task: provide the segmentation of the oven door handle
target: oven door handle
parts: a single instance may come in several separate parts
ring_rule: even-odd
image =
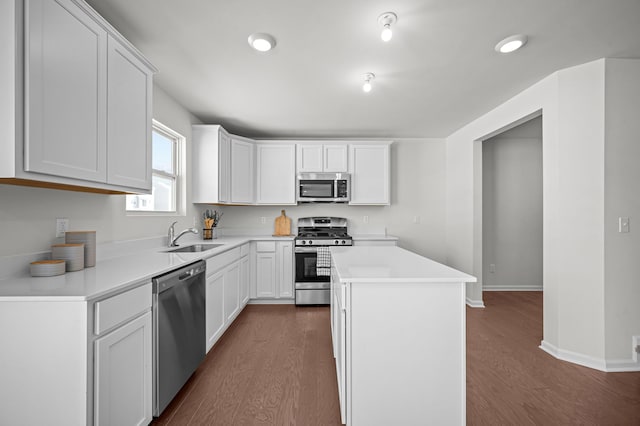
[[[296,246],[294,250],[295,253],[312,253],[317,252],[317,247],[300,247]]]

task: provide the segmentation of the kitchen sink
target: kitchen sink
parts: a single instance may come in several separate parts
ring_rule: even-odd
[[[193,244],[195,245],[184,246],[169,250],[166,252],[179,253],[185,253],[183,252],[191,253],[202,252],[216,248],[221,246],[224,244]]]

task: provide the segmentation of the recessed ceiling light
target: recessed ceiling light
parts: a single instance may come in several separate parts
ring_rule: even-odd
[[[275,47],[276,41],[274,37],[269,34],[263,33],[254,33],[249,36],[248,41],[250,46],[256,50],[262,52],[266,52],[270,50]]]
[[[526,44],[528,39],[526,35],[513,35],[502,40],[495,46],[495,50],[500,53],[510,53],[519,49]]]

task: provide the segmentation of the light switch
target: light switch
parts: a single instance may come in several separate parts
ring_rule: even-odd
[[[630,221],[629,217],[619,217],[619,233],[629,233],[630,231]]]

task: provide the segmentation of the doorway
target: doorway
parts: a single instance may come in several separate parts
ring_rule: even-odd
[[[543,214],[542,155],[542,116],[539,116],[482,141],[482,291],[543,291]]]

